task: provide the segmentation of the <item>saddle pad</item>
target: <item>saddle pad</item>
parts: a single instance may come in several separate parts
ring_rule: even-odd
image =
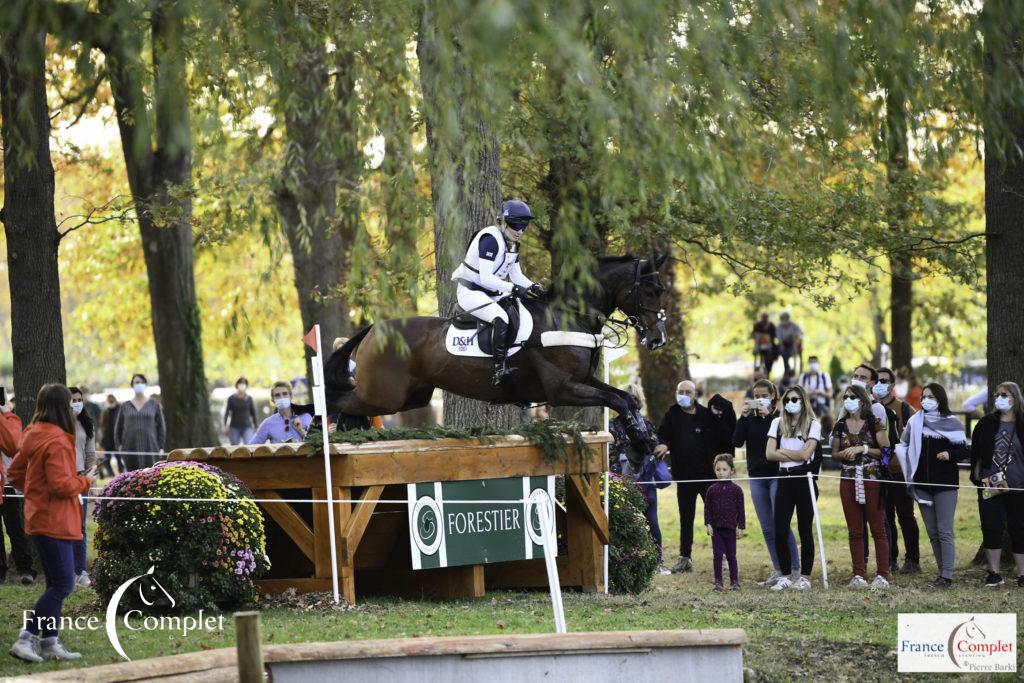
[[[460,329],[454,324],[450,324],[446,331],[445,342],[445,348],[452,355],[468,357],[492,357],[490,341],[491,326],[473,329]],[[533,331],[533,323],[532,316],[521,301],[517,301],[520,322],[514,344],[510,346],[509,357],[521,350],[521,344],[530,337]],[[481,336],[485,336],[483,348],[481,348]]]
[[[595,348],[601,346],[604,340],[604,336],[600,334],[594,334],[582,332],[566,331],[549,331],[541,333],[541,343],[543,347],[568,346],[573,346],[589,348]]]

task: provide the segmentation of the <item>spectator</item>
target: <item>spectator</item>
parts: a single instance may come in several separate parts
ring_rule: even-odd
[[[751,498],[772,564],[772,571],[762,586],[769,588],[773,587],[781,576],[799,572],[799,566],[781,568],[776,550],[774,530],[774,509],[779,480],[775,478],[779,470],[779,463],[767,460],[766,453],[769,427],[778,414],[777,390],[772,382],[762,379],[755,382],[750,392],[754,398],[747,402],[734,430],[733,443],[736,448],[745,446]],[[795,536],[790,528],[787,533],[790,556],[794,561],[798,556]]]
[[[37,548],[46,578],[46,590],[36,603],[33,612],[10,651],[11,655],[29,662],[79,659],[81,654],[67,651],[59,641],[57,629],[64,599],[74,590],[74,542],[81,540],[82,513],[79,495],[88,491],[92,482],[88,476],[75,474],[75,423],[71,409],[71,393],[62,384],[47,384],[40,389],[31,426],[26,430],[17,454],[9,469],[10,483],[24,492],[25,528]]]
[[[286,382],[277,382],[272,386],[271,397],[275,405],[275,413],[263,420],[249,444],[284,443],[303,440],[312,421],[312,416],[308,413],[297,414],[293,412],[291,401],[291,386]]]
[[[941,385],[933,383],[924,387],[922,393],[922,412],[914,414],[903,431],[896,453],[899,464],[910,493],[919,505],[939,571],[938,576],[928,585],[938,588],[951,587],[955,559],[954,516],[958,497],[959,473],[957,462],[967,458],[968,451],[966,434],[960,421],[950,414],[947,394]]]
[[[1020,489],[1024,488],[1024,456],[1021,445],[1024,440],[1024,404],[1019,386],[1013,382],[1003,382],[996,387],[994,404],[995,410],[980,419],[974,429],[971,442],[971,463],[972,481],[977,485],[986,487],[978,491],[983,543],[989,571],[985,581],[985,586],[994,587],[1002,584],[1003,580],[999,573],[1004,526],[1009,533],[1017,574],[1017,585],[1024,588],[1024,493]]]
[[[808,359],[808,371],[803,373],[800,378],[799,383],[806,391],[810,399],[815,415],[820,418],[829,412],[832,400],[832,382],[829,374],[821,369],[820,362],[817,356],[812,355]]]
[[[671,572],[692,572],[692,548],[697,496],[704,500],[710,480],[715,479],[712,464],[716,446],[726,445],[722,450],[731,451],[732,425],[728,422],[732,404],[716,394],[712,399],[715,411],[699,404],[696,398],[696,386],[692,381],[684,380],[677,385],[676,403],[665,414],[657,430],[659,443],[654,452],[660,457],[669,451],[671,471],[675,480],[694,480],[677,483],[676,487],[680,521],[680,555]]]
[[[144,375],[138,374],[132,376],[133,398],[121,405],[115,429],[115,439],[116,449],[121,452],[123,471],[132,471],[151,466],[155,461],[157,456],[163,449],[166,432],[164,416],[160,404],[153,398],[146,398],[147,381]]]
[[[714,461],[714,469],[717,480],[708,488],[704,513],[704,520],[708,533],[712,537],[714,582],[714,590],[723,591],[722,559],[724,554],[729,566],[730,590],[740,590],[736,546],[737,538],[742,537],[745,526],[745,516],[743,492],[731,479],[736,474],[732,455],[726,453],[717,455]]]
[[[755,369],[762,366],[766,377],[770,378],[771,368],[774,362],[776,348],[776,328],[770,321],[767,313],[762,313],[759,321],[754,325],[752,335],[754,343]]]
[[[244,376],[237,379],[235,384],[236,392],[227,399],[224,417],[224,421],[229,437],[230,445],[247,444],[253,436],[257,420],[254,402],[251,396],[247,395],[248,380]]]
[[[846,390],[846,389],[850,384],[849,378],[845,375],[841,375],[836,379],[835,388],[833,392],[833,403],[836,400],[841,400],[840,398]]]
[[[853,576],[849,584],[850,588],[864,588],[869,586],[865,579],[866,563],[864,548],[864,527],[866,518],[875,546],[877,575],[870,585],[872,589],[884,589],[889,587],[888,539],[886,534],[881,482],[883,477],[882,450],[890,448],[885,424],[874,417],[871,408],[871,401],[863,387],[852,385],[844,393],[842,410],[834,428],[831,441],[833,457],[843,463],[840,496],[848,529],[849,544],[853,567]]]
[[[614,439],[610,449],[612,465],[618,468],[619,474],[637,479],[641,472],[645,460],[650,454],[637,452],[628,436],[625,421],[621,415],[609,421],[609,430]],[[663,541],[658,517],[657,498],[657,487],[652,484],[640,484],[639,487],[645,499],[645,513],[656,550],[659,574],[665,575],[672,573],[663,566]],[[645,401],[641,388],[635,384],[629,384],[623,389],[634,398],[642,415],[646,412]],[[654,426],[644,417],[645,425],[650,434],[655,432]]]
[[[107,476],[114,477],[113,463],[116,458],[118,465],[118,471],[124,471],[124,467],[119,455],[116,450],[115,428],[120,411],[120,405],[113,394],[108,394],[106,398],[106,404],[100,416],[100,439],[103,452],[98,461],[98,470],[101,477]]]
[[[811,588],[810,575],[813,568],[814,554],[813,525],[814,505],[806,474],[814,471],[816,464],[815,456],[821,437],[820,423],[815,418],[808,396],[802,387],[796,385],[785,392],[782,399],[783,413],[772,421],[768,431],[767,459],[779,463],[779,482],[775,499],[774,518],[775,543],[780,567],[791,567],[793,560],[790,553],[788,539],[794,508],[796,512],[800,545],[800,575],[780,578],[771,589],[777,591],[787,589],[805,590]],[[815,482],[813,496],[818,496]]]
[[[789,312],[783,312],[780,317],[780,323],[777,328],[778,348],[784,364],[784,374],[788,373],[794,376],[797,369],[797,364],[794,359],[798,359],[802,352],[802,330],[796,323],[791,321]]]
[[[878,372],[874,367],[865,363],[863,363],[853,370],[850,386],[859,387],[863,389],[867,393],[871,408],[872,413],[881,424],[883,428],[887,428],[887,420],[885,407],[872,397],[873,388],[879,377]]]
[[[911,374],[908,380],[908,388],[907,393],[903,400],[908,404],[916,411],[921,411],[921,405],[920,403],[923,391],[915,376]]]
[[[886,530],[889,541],[889,551],[890,573],[913,574],[920,573],[920,557],[919,530],[914,511],[914,500],[904,483],[899,460],[893,457],[883,457],[883,465],[887,467],[889,477],[892,481],[883,483],[884,493]],[[890,440],[894,445],[899,442],[906,426],[914,413],[913,409],[895,395],[896,375],[891,369],[882,367],[878,371],[878,381],[872,388],[872,397],[880,402],[887,411],[886,415],[893,427],[889,431]],[[899,552],[899,533],[901,529],[906,550],[903,568],[898,566]]]
[[[70,387],[71,406],[75,421],[76,473],[94,479],[96,464],[95,435],[95,426],[90,415],[85,411],[84,392],[76,387]],[[88,503],[85,499],[81,501],[82,518],[82,539],[75,542],[74,555],[74,569],[76,586],[84,588],[91,586],[91,581],[87,569],[87,537],[86,526]]]
[[[22,435],[22,421],[7,405],[0,405],[0,464],[0,519],[10,539],[13,558],[22,584],[27,585],[33,583],[37,574],[32,565],[32,556],[24,532],[24,525],[22,513],[23,506],[21,497],[12,496],[17,492],[12,486],[7,485],[6,472],[21,443]],[[7,568],[7,555],[3,541],[3,531],[0,527],[0,585],[6,581]]]
[[[90,391],[87,385],[81,383],[79,387],[82,393],[84,402],[84,410],[92,421],[93,425],[98,425],[101,413],[101,407],[94,402],[90,400]]]
[[[753,399],[753,384],[755,384],[761,380],[767,379],[763,368],[757,366],[753,372],[751,387],[747,389],[743,397],[748,400]]]

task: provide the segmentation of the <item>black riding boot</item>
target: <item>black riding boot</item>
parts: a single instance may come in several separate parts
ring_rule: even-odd
[[[508,356],[509,340],[508,338],[509,328],[508,324],[502,318],[495,318],[492,324],[492,342],[493,354],[495,362],[492,384],[496,386],[500,384],[503,380],[511,376],[512,372],[508,366]]]

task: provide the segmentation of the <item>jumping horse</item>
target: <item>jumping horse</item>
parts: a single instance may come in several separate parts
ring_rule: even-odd
[[[330,412],[357,415],[391,414],[427,405],[436,387],[472,399],[498,404],[547,403],[554,406],[607,407],[624,416],[632,443],[649,450],[652,438],[631,395],[597,379],[594,375],[606,321],[635,327],[641,345],[653,350],[666,344],[664,314],[659,300],[665,289],[657,272],[669,255],[665,254],[647,260],[630,256],[598,258],[593,285],[581,295],[586,311],[574,314],[563,308],[551,291],[540,297],[516,301],[521,318],[517,343],[510,348],[510,365],[515,375],[497,386],[491,385],[492,361],[487,350],[490,327],[464,315],[462,320],[424,316],[385,321],[362,329],[330,356],[325,368],[325,385]],[[405,341],[405,349],[387,339],[395,334]],[[617,309],[626,315],[625,320],[615,321],[610,318]],[[350,357],[356,364],[355,378],[349,371]]]

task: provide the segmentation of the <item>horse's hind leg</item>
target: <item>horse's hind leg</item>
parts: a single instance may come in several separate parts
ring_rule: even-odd
[[[412,389],[406,402],[402,407],[401,411],[411,410],[424,407],[430,403],[435,388],[432,384],[419,384],[413,391]]]

